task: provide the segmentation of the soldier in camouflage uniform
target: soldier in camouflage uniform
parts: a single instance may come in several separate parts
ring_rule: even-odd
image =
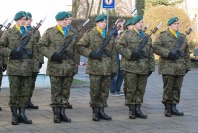
[[[1,56],[0,57],[0,89],[1,91],[2,80],[3,76],[3,72],[7,69],[7,66],[5,62],[5,58]],[[0,38],[2,36],[3,32],[3,31],[0,30]],[[0,108],[0,112],[2,110],[1,106]]]
[[[51,103],[54,113],[54,123],[59,123],[62,121],[67,122],[71,122],[71,119],[66,116],[65,111],[66,108],[68,104],[68,102],[70,91],[71,86],[74,74],[75,74],[75,67],[77,63],[77,57],[76,55],[77,51],[75,41],[74,39],[65,50],[62,58],[57,53],[62,46],[63,46],[65,42],[69,37],[74,35],[74,34],[73,30],[67,30],[68,22],[68,18],[70,18],[70,14],[66,12],[62,11],[64,12],[59,12],[55,17],[58,24],[57,25],[53,27],[48,29],[43,35],[40,40],[38,44],[38,49],[40,53],[48,58],[47,74],[50,76],[51,88],[51,99],[52,103]]]
[[[30,91],[30,96],[27,108],[34,109],[38,109],[38,106],[35,106],[31,101],[32,95],[33,97],[33,93],[35,86],[35,84],[38,73],[38,70],[37,72],[33,72],[32,77],[32,81]],[[26,25],[25,23],[26,29],[29,31],[31,31],[35,28],[31,26],[32,20],[32,14],[29,12],[27,12],[26,15]],[[39,62],[39,69],[41,69],[42,65],[44,62],[44,57],[39,53],[38,52]],[[35,43],[37,44],[40,38],[40,34],[39,30],[36,30],[34,33],[35,39],[36,37],[36,41]]]
[[[9,79],[10,91],[10,99],[9,104],[11,108],[12,114],[12,122],[11,122],[13,125],[17,125],[19,121],[28,124],[32,124],[32,121],[27,118],[25,114],[25,107],[27,107],[29,99],[30,90],[30,86],[33,69],[36,69],[37,64],[38,60],[36,52],[37,52],[36,47],[35,40],[34,36],[31,36],[30,40],[28,41],[27,45],[24,46],[25,51],[32,51],[32,55],[27,54],[20,51],[16,50],[19,46],[24,38],[28,36],[29,32],[24,27],[26,19],[26,12],[22,11],[19,12],[15,14],[14,21],[15,19],[16,23],[13,27],[7,30],[2,36],[0,40],[0,54],[3,56],[8,57],[7,66],[7,74]],[[19,115],[18,117],[17,108],[19,109]]]
[[[89,74],[90,80],[90,95],[91,99],[90,104],[93,110],[93,115],[92,120],[95,121],[99,121],[99,119],[109,120],[113,119],[109,116],[104,112],[104,107],[108,106],[107,105],[107,101],[109,94],[109,90],[111,79],[111,75],[113,78],[116,72],[116,59],[115,54],[116,54],[114,41],[114,37],[109,41],[107,46],[105,48],[106,52],[107,50],[111,56],[107,56],[107,55],[102,56],[96,52],[106,35],[106,29],[105,31],[106,25],[106,15],[102,14],[103,15],[100,15],[95,19],[96,27],[84,34],[84,36],[80,39],[78,44],[77,45],[77,46],[79,53],[87,57],[88,57],[88,63],[86,71],[87,74]]]
[[[76,32],[74,28],[71,26],[72,20],[72,14],[70,12],[66,12],[68,13],[67,24],[67,31],[70,31],[70,29],[73,33]],[[75,60],[76,64],[74,68],[74,75],[73,76],[78,73],[78,66],[80,62],[80,56],[78,52],[76,51],[78,50],[75,50],[76,54],[75,52]],[[66,107],[68,109],[72,109],[72,106],[69,102],[69,100]],[[70,96],[70,91],[69,93],[68,91],[69,95],[67,95],[67,96],[68,101]],[[76,43],[75,41],[76,44],[79,39],[77,36],[76,41]],[[73,79],[71,82],[72,84]]]
[[[159,63],[159,69],[158,67],[159,74],[162,74],[163,82],[164,83],[163,88],[164,89],[163,94],[163,98],[162,102],[165,106],[165,110],[164,115],[167,117],[171,117],[171,115],[175,115],[182,116],[185,114],[183,112],[179,112],[176,108],[176,104],[178,104],[180,100],[180,94],[183,80],[184,76],[190,69],[190,65],[189,48],[185,35],[179,32],[179,19],[176,17],[172,17],[174,18],[170,18],[167,24],[169,28],[165,31],[160,33],[160,34],[156,40],[153,47],[155,53],[160,56]],[[178,44],[178,40],[181,38],[185,39],[184,40],[181,46],[178,50],[179,50],[180,55],[178,58],[171,50]]]
[[[140,16],[138,16],[133,19],[132,24],[133,26],[134,24],[134,29],[132,30],[128,30],[123,33],[120,38],[116,43],[117,43],[116,48],[118,51],[123,57],[123,61],[122,68],[120,68],[124,71],[125,75],[124,74],[127,84],[127,91],[125,99],[125,105],[129,106],[129,117],[130,119],[134,119],[137,117],[144,119],[148,117],[142,113],[140,109],[141,105],[143,102],[143,98],[145,91],[148,76],[154,71],[154,57],[151,45],[152,45],[152,42],[150,38],[147,43],[142,50],[146,55],[147,56],[142,56],[138,53],[133,52],[135,51],[135,50],[138,46],[141,39],[146,34],[142,31],[143,23],[143,18]]]

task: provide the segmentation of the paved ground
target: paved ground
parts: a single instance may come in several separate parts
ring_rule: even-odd
[[[178,107],[181,110],[185,112],[185,116],[179,117],[174,116],[170,118],[167,118],[163,116],[164,108],[161,103],[162,93],[162,83],[161,76],[156,73],[158,72],[153,73],[149,79],[145,94],[144,103],[142,109],[144,113],[148,114],[148,119],[144,120],[142,119],[138,119],[132,120],[128,118],[128,108],[124,106],[124,96],[117,97],[109,96],[108,105],[106,109],[107,113],[112,116],[113,120],[109,122],[102,120],[98,122],[94,122],[91,120],[92,112],[91,108],[89,106],[89,88],[88,83],[82,86],[72,86],[70,102],[74,108],[66,111],[68,116],[71,117],[72,121],[71,123],[67,123],[53,124],[53,117],[51,107],[49,106],[50,100],[49,78],[45,77],[39,76],[37,83],[37,87],[34,94],[33,98],[33,102],[37,105],[39,105],[39,110],[27,110],[27,116],[33,120],[33,125],[19,124],[18,126],[14,126],[10,124],[11,120],[11,113],[9,108],[7,104],[9,97],[9,92],[7,79],[8,78],[4,77],[2,90],[0,93],[0,105],[3,109],[0,113],[0,132],[5,133],[73,133],[140,133],[198,133],[198,93],[197,84],[198,70],[192,70],[185,77],[182,89],[181,97],[181,101]],[[76,78],[87,81],[89,81],[88,76],[84,74],[85,67],[80,67],[78,76],[76,74]]]

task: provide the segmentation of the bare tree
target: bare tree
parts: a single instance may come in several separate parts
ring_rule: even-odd
[[[102,0],[99,0],[99,3],[97,11],[97,17],[100,13],[101,5]]]
[[[90,5],[89,0],[86,0],[87,6],[86,16],[84,17],[88,18]]]
[[[75,19],[77,16],[78,9],[79,7],[80,0],[72,0],[72,14]]]
[[[91,3],[91,8],[90,6],[88,17],[92,16],[91,15],[92,10],[94,2],[94,0],[92,0]]]

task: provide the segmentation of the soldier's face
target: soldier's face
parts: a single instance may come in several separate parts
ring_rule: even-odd
[[[96,23],[96,26],[103,30],[106,28],[107,23],[106,19],[105,21],[101,21]]]
[[[133,30],[134,29],[134,25],[131,25],[127,26],[128,30]]]
[[[60,25],[62,27],[66,27],[67,26],[67,22],[66,18],[62,20],[57,20],[58,25]]]
[[[71,16],[70,18],[66,18],[67,24],[67,25],[71,25],[72,20]]]
[[[32,19],[30,18],[27,20],[26,21],[25,25],[27,26],[31,25],[32,21]]]
[[[141,30],[143,27],[143,20],[141,20],[134,25],[134,26],[137,30]]]
[[[176,22],[171,25],[170,26],[171,29],[175,31],[178,31],[179,29],[179,22]]]
[[[19,19],[16,21],[16,23],[19,27],[20,26],[24,26],[26,21],[26,17],[23,17]]]

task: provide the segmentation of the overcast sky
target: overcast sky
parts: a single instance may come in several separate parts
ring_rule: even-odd
[[[0,24],[2,24],[6,19],[10,19],[8,21],[10,22],[14,17],[16,13],[16,12],[21,11],[32,12],[33,22],[32,24],[33,26],[47,15],[47,17],[45,21],[41,27],[40,26],[40,31],[43,33],[46,29],[55,25],[56,23],[55,19],[55,15],[60,11],[66,11],[71,10],[71,6],[67,6],[72,4],[71,3],[72,0],[3,0],[1,1],[0,14]],[[13,24],[15,23],[14,21]]]

